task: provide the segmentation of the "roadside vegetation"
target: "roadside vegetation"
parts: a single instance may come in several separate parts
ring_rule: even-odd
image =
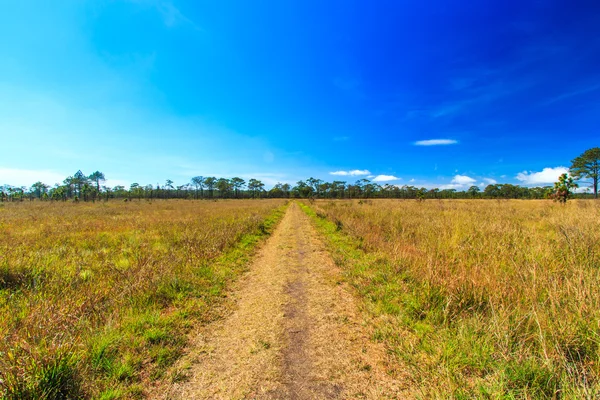
[[[600,397],[600,234],[600,202],[573,200],[564,205],[545,201],[498,200],[446,201],[365,200],[335,201],[318,200],[303,206],[326,238],[335,261],[344,269],[346,278],[361,296],[368,311],[376,316],[376,340],[385,343],[400,364],[408,368],[416,389],[422,398],[539,398],[591,399]]]
[[[284,200],[196,202],[174,200],[167,202],[120,202],[84,203],[20,202],[0,204],[0,398],[15,399],[99,398],[106,399],[143,397],[179,356],[186,345],[186,335],[191,326],[217,319],[225,287],[244,270],[257,243],[271,231],[283,212]]]

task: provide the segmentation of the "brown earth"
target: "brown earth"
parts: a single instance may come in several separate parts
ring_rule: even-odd
[[[179,381],[155,392],[153,397],[167,399],[364,399],[412,398],[406,391],[406,379],[396,379],[390,376],[385,349],[371,340],[372,330],[367,315],[358,308],[359,301],[352,295],[308,218],[296,204],[292,204],[277,229],[259,252],[248,273],[237,284],[232,294],[236,309],[222,320],[200,329],[188,353],[175,368]]]

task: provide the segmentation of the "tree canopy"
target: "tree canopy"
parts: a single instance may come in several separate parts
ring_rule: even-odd
[[[572,160],[570,171],[572,177],[577,180],[590,179],[592,188],[593,188],[594,198],[597,198],[598,194],[598,183],[600,168],[600,147],[596,147],[586,150],[584,153]]]
[[[116,199],[195,199],[260,198],[268,197],[281,198],[315,198],[338,199],[363,198],[389,198],[425,200],[430,199],[531,199],[559,198],[563,201],[570,197],[589,198],[590,194],[572,192],[577,186],[574,180],[589,180],[593,189],[593,196],[597,198],[600,163],[600,148],[596,147],[588,150],[573,160],[569,175],[563,175],[555,186],[531,187],[499,183],[477,186],[473,185],[460,190],[453,188],[430,188],[407,185],[397,185],[388,183],[381,185],[368,179],[359,179],[353,183],[342,181],[327,182],[313,177],[299,181],[294,185],[287,183],[275,183],[271,189],[265,189],[265,182],[252,178],[247,181],[239,177],[210,177],[198,176],[192,177],[189,183],[175,186],[173,180],[166,178],[164,186],[147,184],[132,183],[128,189],[121,185],[113,187],[101,186],[106,180],[104,173],[96,171],[87,176],[80,170],[64,179],[62,183],[51,187],[40,181],[33,183],[29,188],[6,185],[0,186],[0,201],[47,200],[57,200],[90,201]]]

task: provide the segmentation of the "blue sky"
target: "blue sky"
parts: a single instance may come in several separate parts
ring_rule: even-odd
[[[110,184],[162,184],[167,178],[184,185],[193,175],[257,178],[270,185],[278,181],[292,183],[309,177],[352,182],[365,176],[383,183],[462,188],[491,183],[548,184],[584,150],[600,145],[600,4],[592,1],[323,1],[319,0],[254,2],[245,1],[151,0],[55,1],[5,0],[0,17],[0,184],[28,185],[39,179],[51,185],[80,169],[87,173],[103,170]]]

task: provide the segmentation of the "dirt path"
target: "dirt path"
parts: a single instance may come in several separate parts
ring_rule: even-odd
[[[159,397],[173,399],[354,399],[408,398],[401,390],[401,384],[385,373],[385,352],[382,346],[375,344],[369,339],[371,333],[349,290],[339,282],[339,273],[307,217],[296,204],[292,204],[277,229],[260,251],[249,272],[237,285],[233,295],[236,303],[236,310],[225,319],[203,329],[193,343],[193,350],[181,361],[180,366],[189,365],[188,380],[173,385]]]

